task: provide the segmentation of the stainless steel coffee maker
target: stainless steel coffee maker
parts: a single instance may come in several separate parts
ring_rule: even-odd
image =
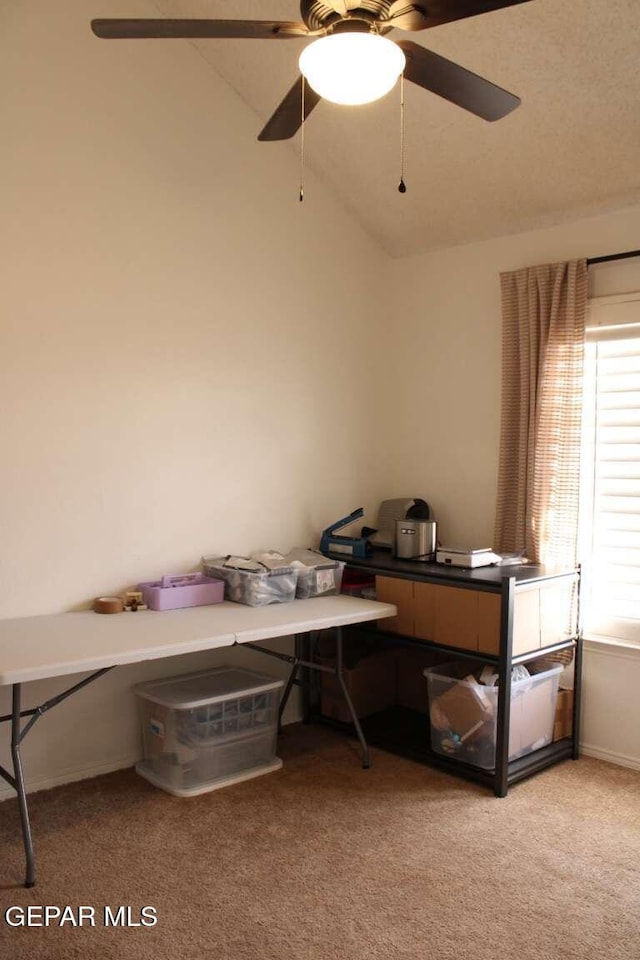
[[[394,555],[400,559],[411,559],[426,562],[435,561],[437,544],[436,529],[436,522],[432,520],[418,519],[396,519],[395,527]]]

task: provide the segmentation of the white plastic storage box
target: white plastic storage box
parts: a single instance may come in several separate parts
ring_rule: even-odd
[[[291,601],[295,598],[298,575],[298,571],[289,565],[270,569],[256,562],[251,570],[229,565],[228,559],[224,557],[202,558],[203,571],[207,576],[225,580],[225,599],[253,606],[258,606]]]
[[[137,772],[157,786],[177,796],[191,796],[279,769],[283,762],[275,756],[279,700],[283,681],[266,675],[230,666],[223,666],[211,670],[135,685],[143,735],[144,757],[136,766]]]
[[[321,596],[339,594],[341,590],[342,576],[345,562],[332,560],[317,552],[303,548],[294,548],[286,555],[285,559],[298,573],[296,592],[296,597],[302,599]]]
[[[482,664],[459,661],[426,669],[431,726],[431,746],[436,753],[458,759],[488,770],[495,770],[498,692],[498,686],[485,686],[466,678]],[[511,702],[509,726],[509,760],[517,759],[552,742],[555,710],[562,664],[540,673],[511,683]]]

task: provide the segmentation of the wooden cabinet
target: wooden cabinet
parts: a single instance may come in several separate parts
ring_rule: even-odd
[[[377,599],[394,604],[398,607],[398,616],[381,622],[379,626],[384,630],[447,646],[495,655],[499,654],[501,598],[499,594],[425,582],[417,582],[378,575],[376,579]]]

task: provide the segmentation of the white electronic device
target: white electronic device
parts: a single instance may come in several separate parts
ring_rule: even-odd
[[[448,547],[441,547],[437,549],[436,558],[436,562],[441,564],[467,568],[474,568],[492,565],[500,562],[501,557],[488,548]]]

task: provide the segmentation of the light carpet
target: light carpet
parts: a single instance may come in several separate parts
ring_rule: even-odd
[[[375,749],[370,770],[361,769],[355,744],[327,730],[297,725],[285,728],[278,746],[285,765],[281,771],[191,799],[176,798],[154,788],[130,769],[33,795],[30,799],[37,854],[38,883],[31,891],[20,886],[24,870],[16,801],[0,804],[0,955],[8,960],[148,960],[488,960],[633,960],[640,957],[640,773],[591,759],[565,762],[511,788],[507,798],[497,799],[486,789]],[[8,905],[93,906],[97,926],[9,927],[4,918]],[[144,905],[154,907],[159,921],[152,927],[103,927],[104,907],[128,906],[136,922]]]

